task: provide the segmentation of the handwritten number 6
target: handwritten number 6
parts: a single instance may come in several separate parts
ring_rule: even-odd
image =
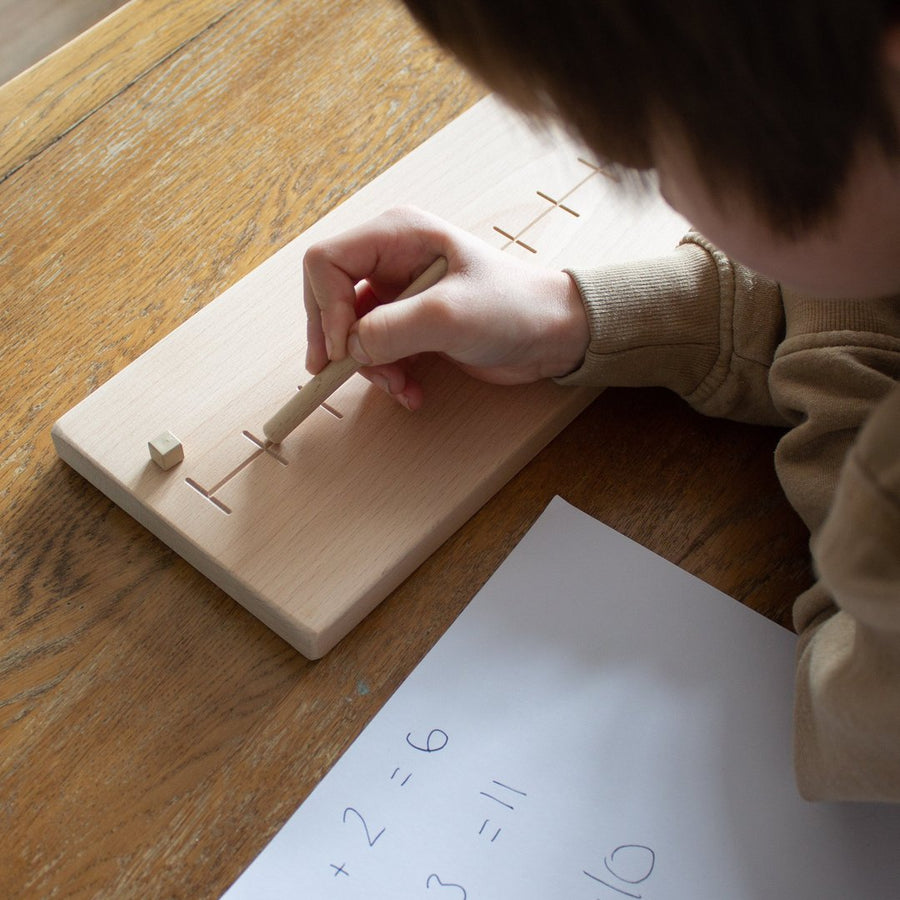
[[[430,889],[432,886],[432,879],[436,880],[438,886],[445,888],[454,888],[462,892],[461,895],[461,900],[466,900],[467,896],[467,893],[461,885],[450,883],[443,883],[437,874],[431,874],[426,881],[426,889]]]
[[[352,813],[359,819],[362,824],[368,845],[372,847],[385,831],[383,827],[374,837],[371,837],[368,826],[363,817],[357,810],[351,807],[346,807],[343,813],[342,820],[346,824],[348,813]]]
[[[425,745],[421,746],[413,742],[412,738],[412,732],[408,733],[406,737],[406,741],[410,747],[419,751],[429,753],[437,752],[445,748],[449,741],[449,737],[446,732],[438,728],[430,730],[426,738]]]

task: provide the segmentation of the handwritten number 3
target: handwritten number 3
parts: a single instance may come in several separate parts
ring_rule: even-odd
[[[373,847],[374,845],[384,832],[386,828],[382,828],[374,837],[371,837],[368,826],[363,817],[357,810],[351,807],[346,807],[343,813],[342,820],[346,824],[348,813],[353,813],[361,822],[364,830],[367,842],[370,847]]]
[[[437,874],[431,874],[426,881],[426,888],[429,889],[432,887],[432,879],[436,881],[438,886],[445,888],[454,888],[461,892],[461,900],[466,900],[467,894],[465,890],[461,885],[450,883],[443,883]]]

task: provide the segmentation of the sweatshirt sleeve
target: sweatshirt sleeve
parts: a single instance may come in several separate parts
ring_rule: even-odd
[[[794,623],[799,637],[795,685],[794,752],[798,790],[809,800],[900,801],[900,300],[825,300],[795,295],[735,264],[697,235],[689,235],[671,255],[647,262],[570,273],[582,292],[592,334],[584,365],[559,382],[622,386],[662,386],[675,390],[701,413],[787,427],[776,453],[776,467],[787,497],[809,528],[817,582],[794,602]]]
[[[810,800],[900,801],[900,385],[900,299],[877,301],[828,301],[790,296],[786,297],[787,334],[771,369],[773,400],[793,426],[777,446],[776,464],[785,492],[810,529],[814,563],[819,580],[794,603],[794,624],[799,636],[795,694],[794,752],[799,792]]]
[[[591,384],[607,386],[662,386],[674,391],[703,414],[763,424],[787,425],[773,404],[767,383],[769,368],[784,333],[784,317],[780,286],[734,263],[697,234],[689,234],[669,256],[595,269],[569,271],[582,293],[592,336],[582,367],[558,381],[563,384]]]

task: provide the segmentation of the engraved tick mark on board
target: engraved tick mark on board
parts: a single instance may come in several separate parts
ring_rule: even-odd
[[[565,202],[588,181],[597,175],[613,177],[598,166],[578,156],[577,161],[589,169],[588,173],[558,199],[541,190],[537,190],[536,194],[550,204],[541,213],[518,232],[514,233],[497,225],[492,226],[494,231],[506,239],[508,243],[501,249],[506,249],[512,245],[518,245],[533,254],[539,253],[538,248],[522,239],[527,232],[555,210],[559,210],[574,218],[579,218],[580,214],[569,204]]]
[[[247,430],[243,430],[241,435],[257,448],[247,457],[210,488],[206,488],[194,479],[189,477],[184,480],[186,484],[215,506],[218,510],[230,516],[232,509],[214,495],[252,463],[261,456],[266,455],[271,457],[282,466],[286,467],[288,462],[270,441],[260,439]]]
[[[320,408],[331,414],[331,415],[339,420],[343,418],[343,414],[327,402],[323,402],[319,404],[319,408]],[[303,385],[298,385],[298,391],[302,389]]]
[[[560,201],[556,200],[549,195],[539,190],[538,189],[537,195],[561,210],[577,218],[580,217],[580,213],[571,208]]]
[[[584,165],[593,170],[595,174],[599,174],[614,181],[619,181],[619,178],[613,173],[605,169],[601,166],[580,156],[576,158],[579,163]]]
[[[229,507],[217,498],[212,495],[191,477],[185,478],[185,483],[190,487],[215,506],[221,512],[230,515],[232,511]]]
[[[493,226],[493,230],[495,231],[507,239],[510,243],[514,243],[534,254],[538,252],[535,248],[531,246],[515,236],[510,234],[497,226]]]
[[[267,454],[284,466],[288,466],[288,461],[280,454],[273,443],[267,440],[263,440],[255,436],[245,429],[241,434],[259,449]],[[243,465],[247,465],[260,454],[255,454]],[[237,473],[240,469],[239,467],[230,477]]]

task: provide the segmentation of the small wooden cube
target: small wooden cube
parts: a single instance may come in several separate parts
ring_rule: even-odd
[[[172,468],[184,459],[184,449],[180,441],[171,432],[167,431],[148,442],[148,446],[151,458],[161,469],[168,470]]]

